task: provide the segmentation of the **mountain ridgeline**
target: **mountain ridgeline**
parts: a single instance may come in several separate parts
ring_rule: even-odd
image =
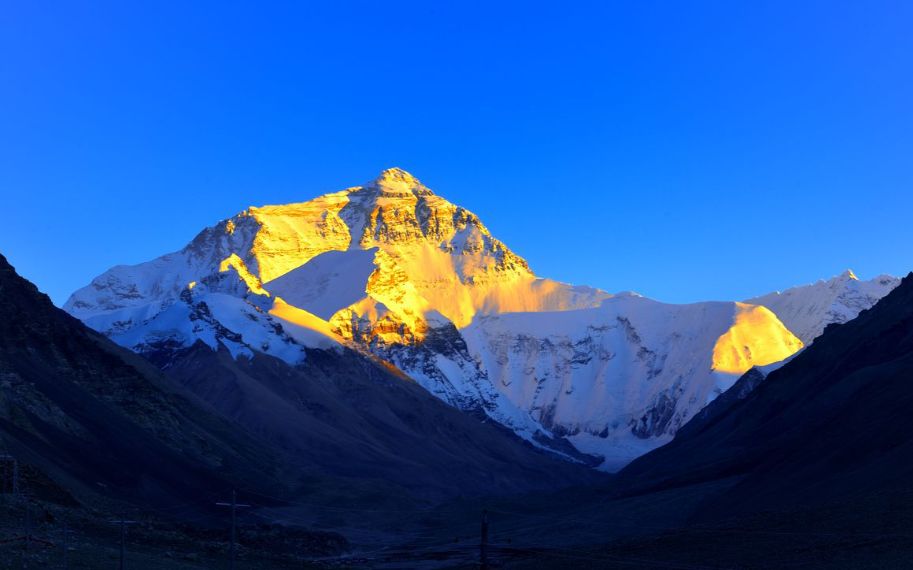
[[[616,294],[537,277],[523,259],[494,237],[474,214],[441,198],[407,172],[391,168],[371,182],[293,205],[254,207],[202,231],[183,249],[139,265],[114,267],[72,295],[63,308],[121,345],[153,358],[166,372],[184,370],[180,358],[198,344],[227,353],[238,363],[273,357],[293,367],[309,366],[309,353],[359,355],[412,378],[427,391],[457,409],[489,417],[527,441],[570,460],[614,471],[642,454],[671,440],[678,429],[748,370],[783,360],[800,350],[829,322],[843,322],[876,302],[898,282],[889,276],[862,283],[851,275],[744,303],[714,302],[679,305],[664,304],[630,293]],[[232,391],[225,386],[196,390],[218,409]]]

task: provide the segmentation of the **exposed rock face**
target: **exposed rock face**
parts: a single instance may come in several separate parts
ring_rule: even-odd
[[[704,303],[680,306],[657,303],[633,294],[616,295],[536,277],[525,261],[492,236],[476,215],[443,199],[405,171],[390,168],[371,183],[294,204],[253,208],[203,231],[183,250],[134,267],[115,267],[72,295],[64,308],[118,342],[141,352],[162,346],[187,347],[200,340],[214,349],[224,345],[235,358],[262,352],[296,365],[306,356],[300,347],[349,348],[370,354],[407,373],[433,394],[462,409],[479,410],[540,446],[564,437],[580,450],[606,457],[605,468],[614,468],[671,438],[678,427],[750,368],[784,359],[803,345],[767,308],[742,303]]]

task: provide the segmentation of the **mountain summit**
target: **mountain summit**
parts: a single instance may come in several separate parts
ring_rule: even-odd
[[[199,342],[242,359],[265,353],[295,365],[305,361],[308,349],[355,349],[402,371],[438,397],[459,408],[488,415],[536,445],[546,446],[568,457],[585,460],[580,453],[600,456],[609,470],[670,439],[677,429],[751,367],[778,362],[804,345],[778,318],[778,310],[755,303],[665,304],[634,295],[618,295],[537,277],[525,261],[492,235],[476,215],[432,192],[413,175],[393,167],[368,183],[294,204],[252,207],[201,232],[181,250],[138,265],[114,267],[71,296],[64,309],[121,344],[144,354],[173,353]]]
[[[268,282],[281,297],[294,296],[298,307],[315,314],[335,315],[333,326],[347,339],[357,335],[384,336],[397,327],[399,342],[418,337],[438,313],[459,327],[469,324],[475,315],[519,311],[563,310],[596,306],[610,295],[588,287],[573,287],[534,276],[526,262],[493,237],[475,214],[433,194],[412,175],[396,167],[382,172],[373,182],[295,204],[253,207],[200,233],[184,250],[132,268],[117,267],[92,281],[91,285],[74,293],[64,306],[69,312],[108,333],[133,324],[130,319],[108,317],[151,303],[171,303],[193,282],[214,287],[213,273],[231,272],[244,288],[257,293]],[[383,331],[370,327],[366,319],[384,321]],[[317,290],[302,291],[302,283],[317,286]],[[353,294],[338,296],[340,289]]]
[[[429,195],[433,193],[411,174],[397,167],[384,170],[373,182],[372,185],[388,193],[401,194],[413,193],[425,195]]]

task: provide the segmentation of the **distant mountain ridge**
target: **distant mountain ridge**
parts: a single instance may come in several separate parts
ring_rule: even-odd
[[[867,281],[860,281],[850,269],[841,274],[828,280],[822,280],[812,284],[790,288],[782,292],[775,292],[746,300],[747,303],[765,306],[774,312],[786,326],[798,336],[805,344],[809,344],[822,333],[829,324],[841,324],[853,319],[862,311],[871,307],[901,283],[901,279],[887,275],[881,275]]]
[[[579,451],[603,457],[605,469],[616,469],[642,453],[670,440],[677,429],[749,369],[780,361],[804,345],[770,308],[754,303],[707,303],[668,305],[630,294],[613,295],[590,287],[574,286],[534,276],[527,263],[494,237],[474,214],[439,197],[409,173],[391,168],[370,183],[295,204],[252,208],[203,231],[182,250],[142,264],[112,268],[72,295],[63,308],[115,341],[140,353],[160,355],[180,351],[201,342],[215,350],[226,349],[233,357],[250,359],[260,352],[300,366],[310,348],[368,353],[413,378],[434,395],[463,410],[484,413],[530,441],[572,458],[567,441]],[[876,301],[878,290],[854,300],[853,309]],[[834,317],[826,312],[815,323]]]

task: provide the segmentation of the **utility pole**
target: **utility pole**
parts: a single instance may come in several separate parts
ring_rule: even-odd
[[[125,554],[126,552],[126,526],[129,524],[137,524],[137,521],[127,520],[123,517],[118,520],[108,521],[112,524],[120,524],[120,543],[119,570],[126,570]]]
[[[22,568],[26,569],[28,565],[28,555],[31,537],[30,505],[27,496],[24,502],[25,506],[24,529],[23,541]]]
[[[69,570],[69,538],[70,532],[67,521],[65,519],[63,522],[63,538],[62,542],[63,546],[63,566],[64,570]]]
[[[237,503],[236,491],[232,489],[231,502],[220,502],[214,503],[218,506],[227,507],[231,507],[231,527],[230,550],[230,559],[229,570],[235,570],[236,546],[236,510],[239,508],[247,508],[252,506],[250,505]]]
[[[481,570],[488,570],[488,545],[489,531],[488,512],[486,508],[482,513],[480,546],[480,566]]]
[[[12,470],[12,494],[17,498],[19,494],[19,469],[18,460],[13,456],[8,454],[4,454],[0,456],[0,460],[8,461],[12,462],[13,469]],[[5,476],[4,478],[3,487],[6,488]]]

